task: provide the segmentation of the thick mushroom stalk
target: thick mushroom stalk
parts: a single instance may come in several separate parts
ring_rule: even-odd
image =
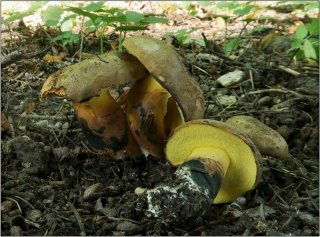
[[[176,128],[168,139],[165,148],[166,159],[174,166],[179,166],[175,174],[177,179],[171,184],[160,185],[154,189],[146,191],[148,207],[146,212],[147,216],[154,217],[165,216],[169,215],[169,210],[178,210],[177,213],[173,212],[173,215],[180,216],[182,210],[189,209],[194,211],[188,214],[190,218],[197,213],[202,212],[208,208],[212,202],[217,204],[231,202],[254,188],[257,184],[261,175],[260,154],[256,147],[248,136],[238,131],[232,127],[222,122],[211,120],[202,119],[187,122]],[[177,203],[183,203],[182,209],[176,208]],[[199,201],[200,204],[195,208],[193,204]]]
[[[147,76],[132,87],[127,96],[125,105],[127,118],[128,120],[129,126],[133,135],[146,155],[150,154],[156,157],[160,157],[163,156],[163,149],[166,139],[173,129],[184,122],[183,116],[178,106],[167,90],[162,87],[153,77]]]

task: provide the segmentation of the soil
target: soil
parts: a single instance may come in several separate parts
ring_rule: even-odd
[[[222,44],[209,39],[205,48],[195,45],[181,46],[172,38],[172,43],[183,59],[187,68],[201,86],[206,100],[206,118],[224,121],[231,116],[242,114],[253,116],[279,132],[286,140],[289,146],[289,158],[281,160],[268,156],[263,156],[263,174],[257,188],[232,203],[213,205],[194,216],[185,218],[183,211],[173,210],[184,205],[172,205],[173,213],[181,213],[167,218],[152,218],[147,215],[138,193],[139,188],[151,189],[162,183],[172,182],[175,169],[163,159],[144,157],[134,160],[128,158],[120,160],[100,156],[92,150],[85,139],[70,103],[62,98],[52,97],[45,101],[39,101],[39,93],[44,82],[50,74],[64,67],[78,62],[77,47],[64,48],[57,44],[49,44],[50,39],[56,36],[57,32],[39,27],[33,28],[20,24],[6,35],[2,43],[4,55],[19,49],[20,56],[2,67],[1,78],[1,132],[1,235],[197,235],[319,235],[319,75],[318,66],[307,62],[292,62],[291,56],[273,48],[264,51],[256,45],[263,35],[246,35],[243,45],[231,59],[215,49]],[[223,87],[215,80],[220,76],[238,69],[245,73],[245,80],[228,88]],[[83,51],[98,54],[99,40],[93,36],[85,42]],[[109,50],[117,39],[116,35],[112,34],[107,37],[105,50]],[[295,70],[300,75],[295,75],[280,68],[279,65]],[[59,56],[62,60],[52,61],[46,54]]]

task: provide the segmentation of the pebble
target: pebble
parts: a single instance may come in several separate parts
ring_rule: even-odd
[[[213,110],[215,106],[214,104],[209,104],[207,108],[207,109],[209,112]]]
[[[100,194],[101,194],[103,190],[103,185],[101,183],[97,183],[92,185],[91,185],[85,189],[83,196],[84,200],[88,200],[97,198],[100,192]]]
[[[62,125],[62,129],[66,130],[67,129],[69,128],[69,124],[70,123],[66,122]]]
[[[38,121],[34,124],[38,127],[44,128],[48,127],[48,120],[40,120]]]
[[[230,72],[221,76],[216,81],[224,87],[228,87],[240,82],[244,77],[244,72],[239,70],[234,70],[236,71]]]
[[[144,193],[145,191],[145,189],[140,187],[137,187],[134,191],[134,192],[136,195],[140,195]]]
[[[18,226],[12,226],[10,230],[11,237],[12,236],[22,236],[22,229]]]
[[[8,214],[12,209],[13,202],[11,200],[7,200],[1,203],[1,213],[4,214]]]
[[[200,87],[201,88],[203,92],[209,92],[210,90],[209,86],[205,84],[201,84]]]
[[[297,218],[302,222],[303,222],[304,225],[309,225],[307,226],[314,225],[318,225],[319,223],[319,218],[317,218],[306,212],[298,212],[297,214]]]
[[[56,122],[54,126],[56,130],[57,129],[61,129],[62,128],[62,124],[59,120],[58,122]]]
[[[216,95],[216,98],[218,102],[222,105],[229,106],[237,102],[236,96],[230,95]]]
[[[40,210],[34,209],[28,212],[27,213],[26,217],[32,221],[37,222],[42,216],[42,212]]]
[[[119,222],[116,229],[121,232],[125,232],[126,235],[132,235],[140,232],[141,231],[141,227],[138,225],[132,222],[128,221],[122,221],[120,222]]]

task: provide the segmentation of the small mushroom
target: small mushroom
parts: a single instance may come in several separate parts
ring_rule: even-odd
[[[288,154],[288,145],[284,138],[276,131],[266,125],[260,121],[250,116],[238,115],[239,116],[234,116],[226,120],[226,123],[234,127],[241,132],[246,133],[255,144],[258,148],[262,155],[263,154],[273,156],[278,158],[283,159],[287,158]]]
[[[224,203],[233,201],[247,192],[256,187],[261,175],[261,157],[258,150],[249,137],[230,126],[222,122],[211,120],[202,119],[188,122],[177,127],[168,139],[165,149],[166,159],[174,166],[179,166],[177,173],[181,175],[181,170],[186,170],[185,175],[204,190],[210,199],[214,200],[214,203]]]
[[[124,47],[142,63],[150,73],[160,84],[164,88],[169,92],[179,105],[186,121],[203,118],[205,109],[203,95],[199,85],[190,75],[187,71],[179,56],[172,46],[152,37],[144,36],[134,36],[126,39],[123,43]]]
[[[64,97],[72,101],[78,118],[89,143],[101,153],[107,154],[119,158],[124,156],[133,157],[139,155],[139,147],[133,138],[127,123],[125,114],[121,107],[116,101],[125,94],[125,87],[132,86],[134,82],[144,77],[148,73],[143,65],[134,57],[128,53],[110,52],[83,61],[65,68],[51,75],[44,84],[41,91],[40,99],[45,99],[50,95],[56,95]]]
[[[167,137],[173,129],[184,122],[183,115],[175,101],[166,89],[163,88],[153,77],[149,75],[134,85],[129,92],[126,101],[125,105],[129,126],[136,140],[146,155],[150,154],[156,157],[161,157],[163,154],[163,148]]]

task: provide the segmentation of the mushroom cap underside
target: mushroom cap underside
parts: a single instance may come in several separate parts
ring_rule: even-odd
[[[187,160],[193,150],[203,147],[210,147],[220,149],[227,153],[230,159],[230,164],[223,180],[222,185],[213,203],[224,203],[233,201],[244,194],[248,191],[253,189],[257,184],[261,176],[261,155],[253,143],[246,135],[239,132],[230,126],[222,122],[212,120],[202,119],[188,122],[176,128],[168,139],[165,149],[166,159],[174,166],[178,166]]]
[[[145,66],[152,76],[154,76],[159,83],[173,96],[179,105],[184,115],[186,121],[203,118],[205,109],[204,102],[204,97],[199,85],[197,83],[190,75],[186,69],[179,56],[172,46],[164,43],[160,40],[145,36],[134,36],[126,39],[123,43],[124,47],[133,55]]]
[[[138,81],[139,83],[134,84],[129,92],[125,103],[126,113],[129,125],[130,128],[135,138],[146,154],[150,154],[156,157],[160,157],[163,156],[163,147],[166,139],[173,129],[185,121],[177,104],[165,88],[164,88],[150,75]]]

